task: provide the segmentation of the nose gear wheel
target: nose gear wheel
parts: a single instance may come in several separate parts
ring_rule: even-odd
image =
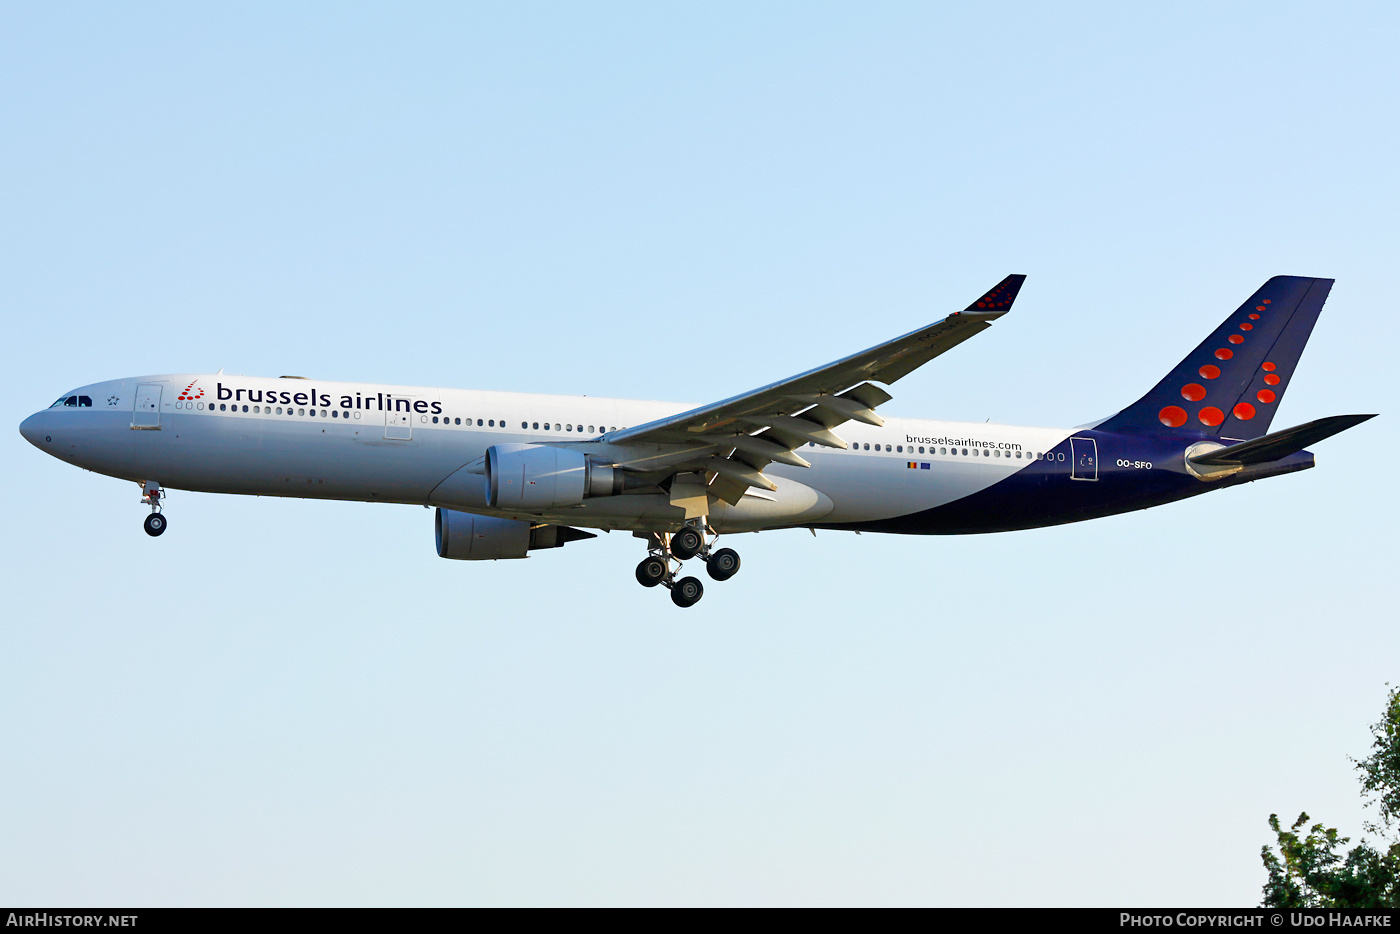
[[[143,487],[143,494],[141,502],[150,506],[151,511],[144,521],[143,526],[146,533],[152,537],[158,537],[167,529],[168,522],[161,512],[161,500],[163,491],[157,481],[146,481]]]

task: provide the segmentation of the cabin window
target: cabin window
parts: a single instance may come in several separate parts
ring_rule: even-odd
[[[588,427],[588,433],[591,433],[590,434],[594,433],[594,426],[590,425]]]

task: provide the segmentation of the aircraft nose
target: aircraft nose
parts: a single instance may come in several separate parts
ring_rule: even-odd
[[[19,428],[21,435],[28,441],[38,447],[43,448],[46,443],[46,438],[49,434],[47,411],[41,411],[30,416],[23,421]]]

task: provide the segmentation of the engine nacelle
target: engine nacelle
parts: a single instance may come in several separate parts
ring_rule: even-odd
[[[527,551],[561,547],[567,542],[597,537],[591,533],[569,527],[553,525],[534,525],[524,521],[491,517],[438,508],[435,515],[435,533],[437,552],[440,557],[458,560],[487,560],[525,558]]]
[[[486,503],[493,508],[533,510],[580,505],[586,498],[613,495],[623,489],[623,474],[609,465],[596,463],[579,451],[546,445],[524,444],[505,444],[491,446],[486,453]]]

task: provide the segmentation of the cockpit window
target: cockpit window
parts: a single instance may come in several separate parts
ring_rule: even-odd
[[[92,398],[87,396],[83,395],[77,397],[77,403],[78,407],[92,407]]]
[[[53,403],[50,407],[75,406],[77,405],[77,396],[67,396],[65,397],[61,397]]]
[[[90,396],[69,395],[60,398],[53,403],[49,408],[60,407],[92,407],[92,400]]]

